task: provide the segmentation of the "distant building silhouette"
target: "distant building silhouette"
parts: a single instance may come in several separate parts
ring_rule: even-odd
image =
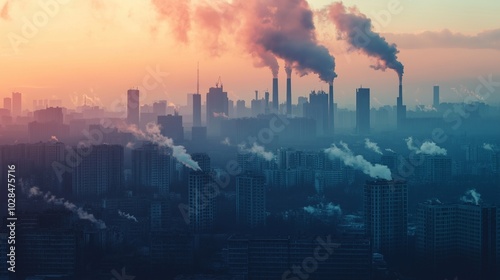
[[[437,109],[439,107],[440,101],[440,87],[438,86],[434,86],[433,89],[433,107]]]
[[[158,116],[158,122],[157,120],[158,125],[160,125],[161,134],[166,137],[170,138],[174,141],[178,142],[184,140],[184,130],[182,120],[182,116],[175,114],[176,115]]]
[[[139,126],[140,122],[140,94],[138,89],[129,89],[127,92],[127,123],[131,125],[134,124],[138,126]]]
[[[228,114],[228,101],[227,92],[223,92],[223,85],[218,83],[215,87],[211,87],[207,95],[206,107],[207,119],[207,128],[208,136],[212,137],[219,136],[220,132],[220,123],[222,119],[227,118]]]
[[[252,228],[264,226],[266,223],[266,194],[265,179],[263,176],[247,173],[236,177],[236,212],[237,222],[242,226]]]
[[[3,99],[3,108],[8,110],[10,113],[11,115],[12,113],[12,99],[8,97],[7,97]]]
[[[169,195],[169,189],[172,173],[171,169],[173,164],[171,156],[167,153],[166,149],[163,149],[154,144],[146,143],[143,146],[132,151],[132,176],[134,187],[136,187],[139,192],[144,188],[148,188],[158,194],[165,195]]]
[[[13,92],[12,95],[12,116],[17,117],[17,116],[21,116],[22,112],[22,94],[19,92]]]
[[[201,115],[201,95],[199,94],[193,94],[192,106],[193,114],[193,127],[198,127],[202,126]]]
[[[370,88],[360,88],[356,90],[356,130],[358,134],[368,134],[370,131]]]
[[[329,115],[328,100],[328,96],[325,92],[321,91],[318,92],[312,91],[309,96],[309,103],[304,103],[304,116],[307,118],[314,119],[316,122],[316,130],[319,136],[326,135],[329,129]]]

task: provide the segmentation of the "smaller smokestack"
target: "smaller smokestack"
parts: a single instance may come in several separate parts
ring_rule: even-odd
[[[290,62],[287,62],[285,66],[285,71],[287,75],[287,79],[286,84],[287,88],[286,89],[286,111],[287,115],[291,115],[292,113],[292,98],[291,85],[291,81],[292,67]]]
[[[256,89],[255,94],[255,100],[258,100],[258,92]]]
[[[278,85],[278,78],[274,77],[276,78],[273,78],[273,110],[275,110],[277,112],[279,110],[279,106]]]
[[[329,126],[330,132],[333,136],[334,128],[334,98],[333,83],[333,79],[329,84],[329,104],[328,108]]]
[[[265,93],[265,113],[268,114],[269,112],[269,93],[267,90]]]

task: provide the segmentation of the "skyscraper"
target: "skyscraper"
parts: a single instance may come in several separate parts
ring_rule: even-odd
[[[99,196],[114,192],[119,190],[123,183],[124,158],[123,147],[119,145],[98,145],[96,146],[91,146],[91,151],[87,156],[83,157],[80,163],[73,168],[72,179],[73,196],[80,198],[83,197],[90,197]]]
[[[319,135],[326,135],[329,130],[329,117],[328,96],[325,92],[321,91],[317,93],[314,90],[309,96],[309,103],[304,103],[304,116],[307,118],[314,119],[316,122],[316,130]]]
[[[12,115],[15,116],[20,116],[22,112],[22,97],[21,93],[17,92],[13,92],[12,95]]]
[[[404,253],[407,245],[408,200],[407,199],[408,194],[406,181],[397,181],[377,180],[375,181],[367,181],[364,187],[364,201],[365,229],[367,236],[371,238],[373,246],[373,253],[379,253],[392,257],[396,257]]]
[[[129,89],[127,93],[127,123],[131,125],[134,124],[138,126],[139,126],[140,113],[139,90],[137,89]]]
[[[266,209],[265,204],[266,198],[265,179],[263,176],[247,173],[236,177],[236,212],[237,222],[242,226],[252,228],[266,225]]]
[[[211,87],[207,95],[206,107],[207,115],[207,131],[209,136],[217,136],[220,132],[220,121],[228,116],[228,101],[227,92],[223,92],[223,85],[217,82],[216,87]]]
[[[210,172],[211,168],[211,161],[209,156],[205,153],[194,153],[192,154],[191,155],[192,159],[197,162],[202,171],[206,172]]]
[[[189,217],[189,225],[192,231],[197,232],[206,232],[212,230],[214,223],[215,197],[213,193],[214,191],[214,183],[210,173],[203,171],[192,171],[189,173],[188,184],[188,205],[189,209],[188,213]]]
[[[158,116],[157,122],[159,126],[160,125],[161,134],[166,137],[168,137],[175,141],[183,141],[184,139],[184,131],[182,121],[182,116],[175,114],[176,115]]]
[[[193,126],[196,127],[200,127],[201,125],[201,95],[199,94],[195,94],[194,93],[192,102],[193,118]]]
[[[434,86],[433,89],[433,107],[437,109],[439,107],[440,101],[440,87],[438,86]]]
[[[161,115],[166,115],[167,113],[167,101],[165,100],[159,100],[161,101],[154,102],[153,105],[153,111],[154,115],[158,116]]]
[[[132,181],[139,192],[144,188],[151,188],[156,193],[163,195],[168,195],[169,191],[169,186],[171,174],[171,169],[172,159],[165,149],[163,149],[154,144],[146,143],[143,146],[132,151]]]
[[[357,133],[361,134],[365,134],[369,133],[370,129],[370,88],[360,88],[356,90],[356,129]]]
[[[12,99],[8,97],[7,97],[3,99],[3,108],[9,110],[9,111],[12,115]]]

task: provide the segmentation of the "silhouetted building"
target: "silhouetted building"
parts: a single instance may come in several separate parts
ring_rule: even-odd
[[[194,153],[192,154],[191,155],[192,159],[197,162],[202,171],[206,172],[210,172],[211,170],[211,161],[209,156],[205,153]]]
[[[433,89],[433,107],[437,109],[439,107],[440,101],[440,87],[438,86],[434,86]]]
[[[236,176],[236,215],[238,224],[242,226],[252,228],[265,226],[266,222],[266,194],[265,179],[263,176],[247,173],[247,174]]]
[[[417,210],[416,252],[418,260],[427,273],[434,275],[438,273],[465,273],[476,279],[493,279],[496,274],[496,268],[500,264],[499,253],[500,246],[499,211],[495,206],[478,205],[470,203],[464,204],[444,204],[437,200],[429,200],[428,202],[419,204]]]
[[[192,231],[202,233],[212,231],[214,224],[214,212],[215,208],[214,184],[211,174],[204,171],[192,171],[189,173],[188,184],[188,210],[187,212],[189,220],[189,225]]]
[[[329,119],[328,96],[325,92],[321,91],[317,93],[314,91],[312,91],[309,96],[309,103],[304,104],[304,116],[307,118],[314,119],[316,122],[316,129],[317,133],[321,136],[325,135],[328,131],[329,127]]]
[[[193,109],[193,127],[199,127],[202,125],[201,118],[201,95],[199,94],[193,94],[192,111]]]
[[[370,131],[370,88],[360,88],[356,90],[356,129],[357,133],[362,134],[368,134]]]
[[[163,100],[159,100],[161,101],[154,102],[153,105],[153,111],[154,115],[159,116],[168,114],[167,113],[167,101]]]
[[[143,146],[132,151],[132,179],[134,186],[139,192],[144,188],[150,188],[156,193],[163,195],[169,195],[169,187],[172,174],[171,173],[172,159],[165,148],[161,148],[154,144],[146,143]]]
[[[157,120],[158,125],[160,125],[161,134],[166,137],[168,137],[177,142],[178,141],[183,141],[184,139],[184,130],[182,122],[182,116],[175,114],[176,115],[158,116],[158,122]]]
[[[90,151],[89,154],[82,158],[79,164],[73,167],[72,178],[72,195],[78,198],[83,197],[100,196],[117,191],[122,187],[123,181],[124,158],[123,151],[123,147],[118,145],[98,145],[89,147]]]
[[[408,204],[408,193],[407,186],[405,181],[397,181],[377,180],[375,181],[367,181],[364,187],[364,202],[365,228],[367,236],[371,238],[373,246],[373,252],[380,253],[385,256],[394,257],[405,253],[407,245]]]
[[[12,115],[16,117],[21,115],[22,111],[22,94],[19,92],[13,92],[12,95]]]
[[[127,123],[131,125],[134,124],[138,126],[139,126],[140,122],[140,99],[139,90],[137,89],[129,89],[127,92]]]
[[[12,99],[8,97],[7,97],[3,99],[3,108],[8,110],[11,114],[12,112]]]
[[[45,109],[34,111],[34,117],[35,121],[42,123],[53,123],[62,124],[64,119],[63,112],[62,108],[56,107],[50,107]]]
[[[216,87],[211,87],[207,95],[206,107],[207,117],[207,128],[208,136],[212,137],[215,136],[219,136],[220,132],[221,120],[227,118],[228,114],[228,101],[227,92],[223,92],[223,85],[218,83]]]

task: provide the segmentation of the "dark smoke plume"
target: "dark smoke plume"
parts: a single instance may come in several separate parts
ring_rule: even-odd
[[[338,31],[338,36],[348,42],[352,47],[365,53],[366,55],[377,58],[377,63],[371,67],[377,70],[381,70],[385,71],[387,68],[395,70],[401,81],[404,71],[404,66],[398,59],[397,54],[400,52],[395,44],[389,44],[384,37],[374,31],[371,20],[363,14],[355,7],[347,8],[341,2],[332,4],[328,8],[328,15],[330,19],[335,25]]]

